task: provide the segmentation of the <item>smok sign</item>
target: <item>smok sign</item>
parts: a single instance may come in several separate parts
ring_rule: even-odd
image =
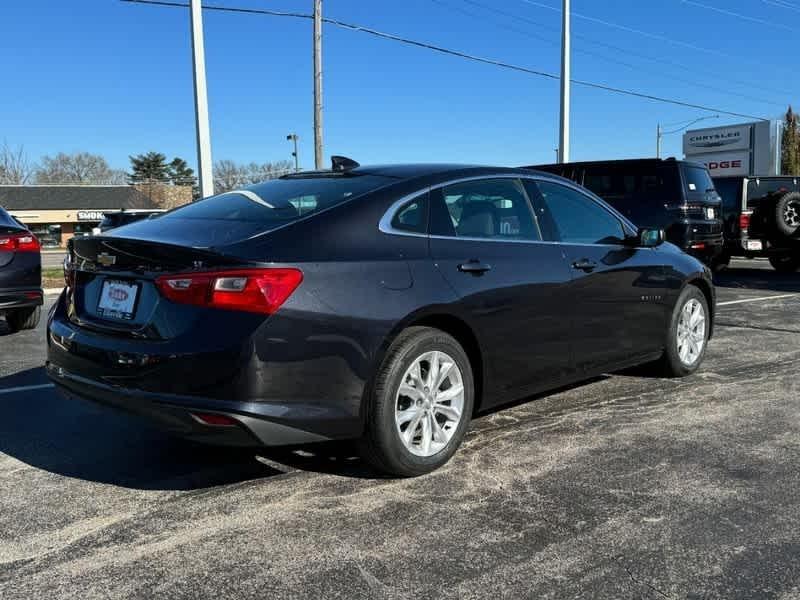
[[[747,175],[749,171],[749,152],[724,152],[726,153],[709,154],[695,159],[704,163],[707,167],[712,177],[733,176]]]
[[[722,151],[743,150],[750,150],[750,137],[751,129],[750,125],[689,131],[684,135],[684,154],[688,156]]]

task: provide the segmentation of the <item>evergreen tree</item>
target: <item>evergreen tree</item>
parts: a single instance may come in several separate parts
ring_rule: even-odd
[[[190,168],[185,160],[176,156],[168,165],[168,174],[171,181],[174,185],[190,185],[194,186],[196,182],[193,169]]]
[[[793,111],[790,105],[785,116],[784,128],[782,138],[782,174],[787,175],[796,175],[800,174],[800,133],[798,129],[797,115]]]
[[[145,154],[140,154],[136,156],[130,156],[132,170],[129,176],[131,183],[160,182],[165,183],[170,181],[170,166],[166,162],[166,156],[161,153],[151,151]]]

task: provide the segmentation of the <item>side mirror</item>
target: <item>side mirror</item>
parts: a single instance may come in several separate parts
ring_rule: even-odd
[[[638,233],[638,239],[640,247],[650,248],[659,246],[665,242],[665,232],[661,229],[640,229]]]

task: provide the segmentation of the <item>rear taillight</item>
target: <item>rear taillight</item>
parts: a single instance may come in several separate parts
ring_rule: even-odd
[[[39,252],[41,247],[37,238],[32,233],[24,232],[25,233],[7,234],[0,235],[0,252]]]
[[[741,232],[745,233],[748,231],[750,224],[752,212],[742,212],[739,217],[739,227]]]
[[[156,286],[164,297],[173,302],[222,309],[267,314],[273,314],[288,299],[304,278],[300,270],[291,268],[264,268],[178,274],[159,277],[156,281]]]

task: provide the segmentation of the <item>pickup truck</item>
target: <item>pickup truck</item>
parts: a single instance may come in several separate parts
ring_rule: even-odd
[[[766,257],[777,271],[790,273],[800,270],[800,177],[784,176],[753,177],[727,177],[714,179],[715,188],[722,197],[722,216],[724,224],[724,250],[719,262],[726,265],[733,256],[756,257]]]

